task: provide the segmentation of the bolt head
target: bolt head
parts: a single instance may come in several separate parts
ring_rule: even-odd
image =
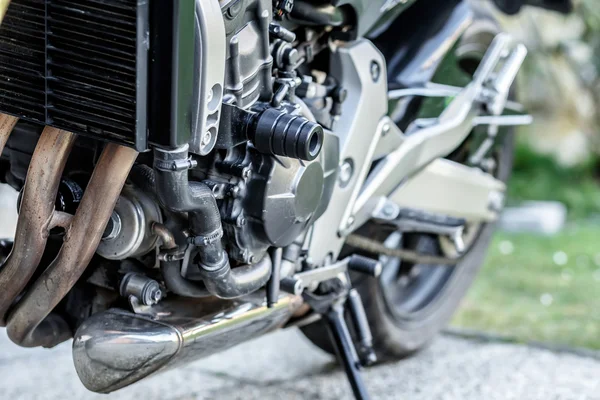
[[[249,179],[251,175],[251,169],[248,167],[247,167],[243,169],[242,174],[242,178],[247,179]]]
[[[206,131],[202,139],[202,145],[205,146],[209,144],[212,138],[212,135],[210,131]]]
[[[390,132],[391,128],[390,124],[389,123],[385,123],[382,128],[382,135],[384,136],[388,134]]]
[[[391,205],[387,204],[389,205],[384,206],[382,212],[384,216],[389,217],[393,216],[395,212],[395,207]]]
[[[355,219],[355,217],[354,216],[350,216],[347,221],[346,227],[349,228],[350,228],[354,225]]]
[[[381,67],[377,61],[373,60],[370,67],[371,76],[374,82],[376,82],[379,80],[381,73]]]
[[[350,164],[348,163],[343,163],[340,169],[340,180],[344,183],[345,183],[349,181],[352,175],[352,168]]]
[[[162,296],[162,291],[159,289],[153,292],[155,293],[152,294],[152,298],[154,302],[154,303],[158,303],[161,300]]]

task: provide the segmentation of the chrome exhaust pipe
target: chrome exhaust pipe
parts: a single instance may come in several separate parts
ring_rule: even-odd
[[[94,315],[85,321],[76,332],[73,344],[73,359],[78,376],[87,389],[100,393],[109,393],[134,383],[154,373],[178,366],[221,351],[280,327],[289,319],[302,303],[300,296],[285,295],[269,309],[264,302],[264,297],[248,297],[235,301],[201,299],[195,302],[191,299],[174,298],[166,300],[151,308],[151,315],[134,313],[118,309],[113,309]]]

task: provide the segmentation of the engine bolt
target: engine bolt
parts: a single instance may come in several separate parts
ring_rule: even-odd
[[[242,178],[247,179],[249,179],[251,175],[251,169],[249,167],[245,167],[242,171]]]
[[[389,204],[383,207],[382,213],[384,217],[388,217],[388,218],[393,216],[395,212],[395,208],[393,205]]]
[[[370,69],[371,75],[373,82],[377,82],[378,81],[381,74],[381,68],[378,62],[374,60],[371,63]]]
[[[385,136],[390,132],[391,128],[390,124],[389,123],[385,123],[382,128],[382,136]]]
[[[113,213],[110,218],[103,234],[102,240],[105,241],[112,240],[118,237],[121,232],[122,227],[122,223],[119,214],[113,211]]]
[[[355,222],[355,218],[354,216],[350,216],[347,221],[346,225],[346,229],[350,229],[354,224]]]
[[[156,291],[151,292],[150,296],[155,304],[159,302],[162,298],[162,292],[160,289],[154,290]]]
[[[246,219],[242,216],[241,215],[237,218],[236,222],[236,226],[241,227],[245,225],[246,223]]]
[[[158,282],[138,273],[127,273],[124,277],[121,283],[120,291],[122,296],[127,297],[132,296],[138,299],[143,304],[149,306],[156,304],[162,299],[163,293]]]
[[[340,187],[344,187],[349,183],[352,178],[353,174],[353,164],[351,159],[346,159],[342,164],[340,167],[339,174],[339,178],[338,176]]]
[[[207,146],[210,142],[212,138],[211,132],[210,131],[206,131],[202,139],[202,144],[203,146]]]

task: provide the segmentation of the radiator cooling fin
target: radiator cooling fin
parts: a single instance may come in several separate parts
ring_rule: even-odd
[[[69,130],[73,132],[105,140],[115,141],[144,150],[147,146],[145,114],[145,92],[140,87],[139,79],[146,77],[147,59],[140,37],[144,37],[138,22],[147,12],[147,1],[129,0],[13,0],[0,30],[0,111],[28,120]]]

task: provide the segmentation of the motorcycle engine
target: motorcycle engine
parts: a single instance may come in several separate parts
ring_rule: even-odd
[[[273,6],[272,0],[232,0],[220,2],[226,33],[227,53],[221,119],[215,150],[207,157],[199,160],[200,168],[194,169],[195,178],[209,185],[218,200],[224,229],[224,240],[230,258],[241,263],[252,263],[261,259],[270,246],[285,247],[297,240],[326,209],[336,178],[339,159],[337,138],[329,133],[318,123],[311,110],[299,96],[302,79],[298,70],[306,60],[297,48],[299,42],[293,33],[274,20],[273,16],[286,11]]]

